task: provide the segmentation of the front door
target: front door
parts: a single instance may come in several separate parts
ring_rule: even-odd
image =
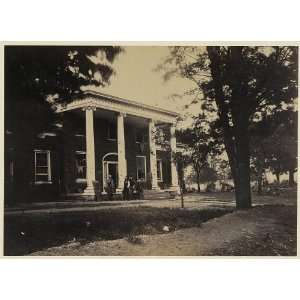
[[[118,184],[118,162],[114,161],[104,161],[104,188],[106,185],[107,180],[109,176],[110,175],[111,175],[114,183],[114,188],[117,188]]]
[[[117,168],[118,166],[116,162],[112,163],[108,162],[108,175],[111,175],[114,183],[114,188],[117,188],[118,182],[118,172]]]

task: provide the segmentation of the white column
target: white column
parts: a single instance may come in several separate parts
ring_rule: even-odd
[[[178,177],[176,164],[173,158],[175,153],[176,153],[176,139],[175,130],[175,126],[173,123],[170,128],[170,139],[171,157],[171,187],[175,189],[179,188],[178,187]]]
[[[96,108],[88,107],[86,109],[85,107],[86,127],[86,174],[87,186],[85,190],[84,189],[84,194],[93,196],[94,195],[95,195],[94,183],[95,179],[95,157],[94,136],[94,123],[93,112]]]
[[[149,139],[150,159],[150,165],[151,179],[152,189],[154,190],[159,189],[157,182],[157,159],[156,152],[155,133],[155,125],[153,120],[149,120],[149,127],[148,125],[149,133]]]
[[[118,186],[117,191],[120,192],[123,190],[123,186],[125,178],[127,175],[127,165],[125,153],[125,144],[124,123],[124,117],[127,115],[123,113],[119,113],[117,117],[117,136],[118,156]]]

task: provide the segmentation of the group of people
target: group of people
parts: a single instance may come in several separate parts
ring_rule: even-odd
[[[135,181],[133,177],[134,176],[126,176],[124,180],[124,182],[122,194],[123,200],[143,199],[143,189],[142,185],[139,181]],[[108,198],[108,200],[112,200],[113,199],[113,195],[115,191],[115,186],[114,181],[111,175],[109,175],[106,184],[106,190]]]
[[[124,181],[123,192],[123,200],[144,199],[143,198],[143,189],[142,185],[139,181],[135,181],[133,177],[131,176],[126,176]]]

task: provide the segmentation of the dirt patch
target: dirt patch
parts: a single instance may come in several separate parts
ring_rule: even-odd
[[[220,209],[208,208],[200,210],[188,210],[164,208],[146,207],[132,207],[128,208],[108,209],[99,211],[79,212],[59,214],[42,214],[15,216],[5,216],[5,240],[4,244],[5,250],[5,255],[24,255],[51,247],[60,247],[68,249],[73,249],[77,247],[82,247],[96,241],[112,240],[124,238],[131,243],[136,240],[134,237],[138,235],[144,235],[165,234],[179,229],[193,227],[199,227],[204,222],[210,219],[221,216],[232,211],[232,209]]]
[[[71,246],[67,244],[41,251],[33,253],[33,255],[108,255],[113,256],[117,255],[126,256],[191,256],[214,255],[238,255],[255,256],[266,255],[270,256],[279,255],[296,255],[296,243],[297,211],[296,206],[262,206],[244,211],[239,211],[216,218],[210,220],[199,227],[185,228],[176,230],[166,234],[153,234],[155,235],[142,234],[115,240],[97,241],[90,242],[85,245],[75,244]]]
[[[244,233],[242,237],[236,238],[229,242],[225,242],[222,246],[207,253],[208,255],[239,256],[247,256],[251,255],[264,256],[293,256],[297,255],[297,211],[296,207],[287,207],[265,206],[263,209],[259,208],[254,209],[247,215],[247,219],[255,225],[252,229],[242,229]]]

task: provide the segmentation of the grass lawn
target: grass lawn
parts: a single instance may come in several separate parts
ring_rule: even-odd
[[[37,213],[33,214],[23,214],[18,216],[10,215],[5,215],[4,242],[4,255],[137,255],[233,255],[296,255],[297,237],[297,217],[296,192],[283,194],[279,197],[254,195],[253,200],[254,208],[243,211],[235,211],[234,197],[233,193],[214,193],[188,194],[185,198],[185,209],[180,209],[180,199],[174,200],[150,201],[140,206],[116,207],[86,211],[58,211],[54,214]]]
[[[157,234],[169,232],[183,228],[200,226],[209,219],[219,217],[227,213],[232,212],[232,209],[222,209],[184,210],[177,208],[135,207],[127,207],[129,208],[108,209],[96,211],[72,213],[39,215],[7,216],[5,218],[4,255],[25,255],[32,252],[67,243],[71,244],[75,242],[84,245],[93,241],[110,240],[119,239],[124,237],[130,240],[134,240],[134,236],[141,234]]]

